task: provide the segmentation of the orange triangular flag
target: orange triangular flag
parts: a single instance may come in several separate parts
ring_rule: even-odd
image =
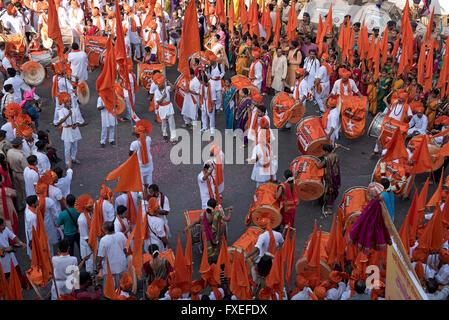
[[[320,225],[320,230],[319,235],[317,239],[317,241],[315,241],[315,246],[313,249],[313,253],[311,259],[311,261],[307,263],[312,267],[314,267],[318,269],[319,271],[320,267],[320,250],[322,231]],[[311,249],[310,247],[309,250]]]
[[[266,33],[266,39],[270,39],[271,35],[271,31],[272,23],[270,16],[269,10],[268,9],[265,5],[265,0],[263,0],[263,11],[261,20],[261,24],[263,28]]]
[[[207,279],[204,275],[209,272],[211,267],[208,261],[208,254],[206,241],[204,241],[204,244],[202,258],[200,267],[199,271],[202,275],[203,279],[207,281]]]
[[[64,60],[64,47],[61,30],[60,29],[58,13],[54,1],[48,1],[48,19],[47,23],[48,29],[48,37],[54,41],[56,45],[57,49],[57,53],[60,59]]]
[[[426,51],[426,45],[424,42],[421,46],[418,62],[418,69],[417,82],[422,86],[424,86],[424,73],[425,69]]]
[[[436,190],[429,201],[426,206],[428,208],[434,206],[440,206],[442,201],[442,186],[444,178],[443,173],[444,175],[444,168],[443,166],[441,173],[440,181]]]
[[[418,226],[418,193],[416,189],[415,192],[412,202],[412,203],[409,209],[406,217],[399,231],[399,235],[401,235],[402,233],[401,239],[405,239],[406,237],[409,239],[409,243],[407,248],[411,246],[412,245],[416,239],[417,230]],[[407,236],[403,235],[406,231],[410,234]],[[414,241],[411,244],[410,241]]]
[[[192,255],[192,241],[190,232],[187,232],[187,239],[184,256],[190,279],[190,282],[192,279],[193,268]]]
[[[439,206],[436,206],[432,217],[429,222],[425,225],[424,229],[418,241],[418,248],[423,248],[435,252],[439,250],[445,241],[443,235],[443,223],[441,210]]]
[[[274,257],[271,270],[266,278],[266,287],[272,288],[274,291],[279,292],[281,287],[283,287],[283,274],[281,265],[282,255],[281,251],[277,250]]]
[[[140,203],[139,205],[138,213],[136,219],[136,225],[133,230],[134,234],[134,239],[132,255],[132,264],[134,267],[137,276],[140,280],[142,274],[143,258],[142,245],[143,247],[144,234],[143,225],[144,225],[143,221],[142,206]]]
[[[363,59],[367,58],[369,47],[369,40],[367,28],[364,21],[359,35],[359,37],[357,43],[358,48],[357,49],[358,52],[361,59]]]
[[[383,66],[386,62],[388,54],[388,28],[385,28],[380,47],[380,49],[382,57],[382,64]]]
[[[424,42],[425,42],[430,39],[431,39],[432,30],[434,21],[434,16],[435,6],[434,6],[432,11],[430,19],[427,25],[427,29],[426,34],[424,38]]]
[[[393,47],[392,53],[393,63],[394,65],[396,62],[396,60],[399,49],[400,40],[400,36],[402,32],[402,27],[401,25],[399,33]]]
[[[178,47],[179,51],[178,69],[186,78],[188,82],[190,79],[190,68],[189,61],[190,56],[197,52],[201,50],[200,40],[199,35],[197,11],[196,8],[195,1],[190,1],[185,11],[184,19],[180,42]]]
[[[410,242],[409,233],[410,228],[408,224],[405,224],[403,230],[401,227],[402,232],[400,232],[398,233],[401,240],[406,251],[408,256],[410,257]]]
[[[424,220],[424,215],[425,207],[427,202],[427,198],[429,185],[430,175],[426,180],[425,184],[420,193],[417,202],[417,210],[418,214],[417,218],[420,225],[423,224]]]
[[[444,97],[446,94],[447,82],[449,74],[449,36],[446,40],[444,55],[439,77],[438,83],[436,87],[441,89],[441,97]]]
[[[247,268],[246,270],[245,259],[243,253],[236,251],[234,255],[231,271],[232,275],[230,279],[230,289],[233,294],[240,300],[253,300],[253,293],[252,293],[248,277]]]
[[[276,47],[279,46],[280,37],[281,25],[280,14],[280,10],[277,5],[276,7],[276,11],[275,22],[273,29],[274,33],[274,43]]]
[[[221,265],[224,264],[225,266],[224,273],[225,277],[229,279],[231,276],[231,266],[229,257],[227,244],[226,239],[223,234],[222,239],[222,243],[217,261],[216,267],[215,269],[219,271],[218,274],[218,279],[216,276],[215,279],[219,284],[220,282],[220,277],[219,277],[221,269]]]
[[[343,235],[343,227],[342,220],[338,217],[337,216],[336,235],[336,240],[337,256],[336,261],[338,265],[342,268],[344,267],[344,257],[346,245]],[[348,229],[348,233],[350,231],[349,227]]]
[[[9,282],[8,286],[11,300],[23,300],[22,291],[22,286],[18,275],[12,259],[11,257],[10,262],[11,267],[10,274]]]
[[[96,89],[104,104],[109,113],[115,115],[114,107],[115,99],[114,97],[115,93],[115,81],[117,77],[117,67],[116,62],[115,51],[113,46],[111,37],[109,37],[106,45],[105,62],[102,71],[98,77],[96,81]]]
[[[327,264],[332,268],[334,265],[336,258],[337,253],[336,246],[337,242],[336,235],[336,225],[335,227],[336,216],[334,215],[332,224],[328,240],[325,247],[328,257]]]
[[[234,33],[234,26],[236,18],[235,16],[234,5],[233,0],[230,0],[229,3],[228,20],[228,26],[230,34],[233,35]]]
[[[287,38],[289,42],[293,41],[297,35],[297,30],[296,30],[299,24],[296,12],[296,10],[291,10],[289,11],[288,22],[286,28],[286,30]],[[291,7],[291,8],[295,8],[295,0],[292,0]]]
[[[438,153],[440,157],[442,157],[449,156],[449,143],[445,143],[441,148]]]
[[[42,273],[43,286],[45,286],[52,276],[52,267],[50,263],[50,260],[48,247],[48,243],[46,243],[47,251],[42,246],[39,235],[33,225],[32,230],[32,257],[30,265],[32,269],[33,268],[39,269]]]
[[[137,151],[131,156],[120,166],[114,170],[109,173],[105,179],[105,181],[112,180],[120,179],[114,191],[114,194],[118,192],[130,191],[139,192],[143,192],[142,182],[141,177],[140,169],[137,155]]]
[[[290,244],[288,254],[287,264],[286,277],[285,277],[287,282],[290,286],[291,282],[291,280],[294,263],[295,257],[296,236],[296,231],[294,231],[292,238],[289,242]]]
[[[399,128],[396,128],[396,130],[393,135],[393,136],[388,145],[388,148],[386,153],[382,159],[383,162],[385,162],[403,158],[408,159],[408,154],[402,134]]]
[[[184,294],[186,292],[190,289],[190,274],[188,271],[180,240],[180,235],[178,232],[178,239],[175,257],[174,267],[175,275],[175,280],[174,282],[177,287],[181,288]]]
[[[333,22],[332,19],[332,4],[331,2],[330,7],[325,21],[324,28],[324,35],[330,34],[332,31]]]
[[[95,202],[94,206],[93,215],[90,226],[89,233],[88,243],[91,248],[92,248],[93,254],[93,260],[95,263],[97,252],[98,236],[102,235],[101,234],[102,222],[102,213],[100,209],[99,201],[104,201],[100,199]]]
[[[306,259],[308,264],[310,264],[312,261],[312,257],[314,249],[316,244],[315,244],[317,240],[317,222],[315,218],[314,228],[311,239],[308,245],[308,249],[306,255]]]
[[[259,40],[260,37],[259,30],[258,12],[257,7],[257,0],[252,0],[250,4],[248,16],[248,20],[250,27],[250,34],[252,38],[255,34]]]
[[[0,264],[0,299],[4,296],[5,296],[5,300],[10,300],[9,298],[11,294],[10,294],[9,290],[9,286],[4,273],[1,262]]]
[[[220,23],[224,23],[226,22],[225,11],[223,0],[216,0],[216,14],[218,17]]]
[[[443,222],[446,226],[447,227],[449,227],[449,197],[449,193],[445,200],[445,204],[443,208],[442,216]],[[446,205],[447,203],[448,205]]]
[[[324,26],[323,24],[321,15],[319,15],[319,20],[317,32],[316,41],[316,45],[319,46],[322,40],[322,35],[324,38]]]
[[[239,17],[240,23],[243,27],[243,33],[244,35],[247,31],[248,33],[248,15],[244,0],[239,0]]]
[[[106,283],[104,289],[104,296],[107,298],[111,300],[115,300],[117,298],[117,294],[115,288],[114,282],[110,267],[109,259],[106,256],[107,268]]]
[[[403,16],[401,20],[401,25],[403,25],[408,18],[409,20],[410,11],[409,2],[410,1],[406,0],[406,3],[403,10]]]
[[[381,47],[380,40],[379,40],[376,45],[375,50],[373,61],[374,75],[374,80],[377,81],[377,80],[380,75],[380,45]]]
[[[429,141],[429,137],[428,135],[424,135],[424,139],[422,139],[419,145],[414,151],[410,160],[413,161],[414,164],[412,168],[412,174],[417,174],[427,172],[431,170],[432,170],[432,164],[428,147]]]
[[[428,92],[432,87],[433,75],[434,55],[434,42],[429,40],[430,44],[429,51],[427,54],[426,65],[426,69],[424,85],[424,92]]]

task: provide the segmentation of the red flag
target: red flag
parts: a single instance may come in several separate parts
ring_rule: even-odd
[[[64,60],[64,46],[62,38],[62,36],[59,24],[59,19],[58,15],[54,1],[50,0],[49,2],[48,0],[48,23],[47,21],[48,29],[48,37],[52,39],[56,44],[57,48],[57,53],[61,60]]]
[[[103,69],[101,73],[98,77],[96,81],[96,88],[99,95],[103,101],[106,109],[112,114],[114,114],[114,93],[115,83],[117,76],[117,68],[116,64],[115,53],[112,42],[111,38],[108,38],[106,49],[105,59],[105,63]]]
[[[279,45],[281,26],[280,14],[280,10],[277,5],[276,8],[276,12],[274,28],[274,39],[275,45],[276,47]]]
[[[286,28],[287,38],[289,42],[290,42],[294,40],[297,34],[297,30],[296,30],[299,24],[295,8],[295,0],[292,0],[288,18],[288,22]]]
[[[216,0],[216,14],[218,17],[220,23],[225,23],[226,21],[225,14],[225,10],[223,0]]]
[[[183,75],[188,80],[190,80],[190,69],[188,60],[191,55],[201,50],[197,17],[197,12],[196,8],[195,1],[190,1],[185,11],[183,26],[179,47],[179,54],[178,69]]]
[[[113,180],[120,179],[114,191],[114,194],[121,191],[126,191],[143,192],[140,170],[137,154],[137,152],[131,156],[120,166],[111,172],[106,176],[105,181],[109,180]]]

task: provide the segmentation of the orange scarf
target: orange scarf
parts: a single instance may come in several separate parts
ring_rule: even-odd
[[[95,26],[100,30],[101,30],[100,16],[95,16],[97,17],[93,17],[93,21]]]
[[[221,204],[221,200],[220,195],[218,191],[218,187],[212,175],[210,175],[206,180],[210,198],[214,198],[217,202],[217,206],[219,204]],[[213,192],[211,184],[209,178],[209,177],[211,178],[214,185],[214,191]],[[206,174],[205,170],[203,170],[203,174],[205,175]],[[214,192],[215,190],[215,198],[214,196]]]
[[[326,68],[329,76],[330,75],[332,74],[332,68],[327,62],[323,62],[322,65],[324,65]]]
[[[59,75],[55,75],[55,78],[53,82],[52,89],[52,97],[54,98],[58,97],[59,92],[58,87],[58,85]]]
[[[345,85],[343,83],[343,78],[340,83],[340,94],[341,96],[345,96],[344,91],[344,87]],[[352,90],[350,87],[350,84],[348,79],[348,84],[346,86],[347,91],[348,91],[348,95],[350,95],[349,92],[353,91]]]
[[[299,87],[301,83],[301,82],[303,79],[303,77],[302,77],[298,79],[298,83],[296,87],[295,99],[298,100],[299,100]]]
[[[321,120],[322,121],[323,129],[325,129],[327,125],[328,119],[329,114],[331,110],[331,108],[328,108],[324,113]]]
[[[118,220],[121,226],[122,232],[128,240],[128,235],[125,233],[126,227],[122,219],[117,215]]]
[[[209,83],[206,84],[207,88],[208,104],[207,106],[209,114],[210,113],[212,112],[212,105],[211,92],[211,88]],[[202,85],[201,88],[200,103],[203,104],[204,98],[204,85]],[[193,97],[192,98],[193,100]]]
[[[28,165],[29,168],[33,170],[37,173],[38,173],[39,176],[38,170],[37,167],[32,165]]]
[[[146,141],[146,136],[145,134],[141,133],[139,138],[140,142],[141,160],[143,165],[145,165],[149,163]]]
[[[129,19],[130,17],[131,23],[131,32],[136,32],[137,30],[136,23],[134,17],[134,15],[132,14],[127,17]]]
[[[159,46],[160,40],[159,36],[157,32],[151,32],[148,37],[148,42],[147,40],[146,46],[149,46],[149,41],[150,43],[153,34],[154,34],[156,39],[154,41],[156,42],[157,46]]]
[[[134,201],[132,197],[131,192],[128,191],[127,194],[127,206],[129,214],[130,220],[130,222],[132,225],[136,223],[136,215],[137,215],[135,206]]]
[[[218,153],[217,157],[219,157],[219,161],[216,161],[216,169],[215,167],[216,173],[216,180],[217,188],[223,181],[223,163],[222,163],[220,155]]]
[[[402,103],[403,109],[400,122],[404,122],[404,118],[407,116],[409,107],[410,107],[408,103],[407,105],[405,102]],[[392,106],[389,114],[391,113],[399,102],[400,101],[395,101]]]
[[[249,78],[255,78],[255,67],[258,61],[259,63],[260,61],[261,60],[257,59],[252,63],[249,73]]]
[[[86,211],[83,212],[83,213],[88,225],[88,229],[90,230],[91,224],[91,220],[93,219],[91,219]]]

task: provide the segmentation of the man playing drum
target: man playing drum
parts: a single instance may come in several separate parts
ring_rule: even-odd
[[[417,135],[427,134],[428,120],[427,116],[425,115],[424,114],[424,107],[420,107],[416,109],[416,114],[412,116],[411,120],[409,123],[408,137],[411,137]]]
[[[296,208],[299,203],[299,197],[296,191],[295,179],[291,170],[287,169],[284,174],[286,181],[279,184],[276,194],[276,198],[280,200],[281,206],[281,210],[282,220],[281,224],[285,227],[289,225],[289,226],[293,227],[295,223]]]
[[[334,95],[346,96],[356,94],[360,97],[362,97],[362,95],[359,91],[358,87],[353,79],[350,79],[351,73],[350,71],[340,67],[339,74],[341,78],[342,79],[338,79],[334,84],[331,94]]]
[[[306,80],[304,79],[305,75],[305,70],[301,68],[297,68],[295,71],[296,75],[296,81],[293,87],[291,87],[291,90],[293,98],[294,98],[302,103],[304,103],[304,102],[308,95],[309,91],[308,85]]]
[[[332,96],[328,99],[327,103],[329,108],[327,112],[323,115],[322,120],[323,126],[328,139],[331,140],[333,146],[335,142],[338,138],[341,124],[340,123],[340,113],[337,107],[336,109],[337,103],[337,98]]]

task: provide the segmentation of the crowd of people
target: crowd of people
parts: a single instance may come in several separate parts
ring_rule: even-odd
[[[386,158],[381,163],[381,180],[367,186],[366,207],[350,229],[343,225],[341,214],[335,215],[324,256],[319,254],[322,231],[316,228],[303,254],[309,269],[296,272],[295,286],[290,286],[295,254],[295,217],[300,200],[296,186],[296,173],[285,169],[283,182],[277,179],[277,159],[272,153],[273,132],[264,97],[284,92],[320,116],[327,141],[317,166],[324,169],[323,215],[331,215],[341,186],[341,172],[337,152],[341,120],[339,102],[346,96],[367,97],[369,112],[406,124],[405,139],[424,135],[443,151],[447,143],[449,112],[446,102],[449,59],[448,45],[428,8],[429,1],[414,0],[410,7],[407,3],[401,23],[391,20],[382,33],[378,27],[370,28],[347,15],[340,26],[333,25],[331,8],[316,27],[306,11],[298,22],[298,16],[305,3],[287,0],[255,1],[135,1],[118,2],[77,0],[14,1],[2,3],[0,23],[2,33],[9,37],[19,37],[26,45],[25,54],[9,41],[0,42],[1,68],[4,80],[1,101],[2,124],[0,132],[0,182],[2,190],[0,213],[1,294],[6,299],[21,299],[21,288],[34,288],[42,299],[139,299],[135,274],[142,275],[143,298],[154,300],[269,299],[278,300],[385,300],[386,274],[386,245],[392,243],[382,218],[381,202],[394,220],[394,194],[405,182],[394,183],[385,172]],[[273,219],[262,217],[255,222],[262,231],[248,253],[234,253],[231,264],[226,245],[226,223],[232,219],[233,207],[222,208],[224,189],[224,153],[214,144],[197,180],[201,198],[201,214],[184,228],[189,240],[192,229],[200,229],[203,256],[199,270],[201,278],[192,282],[192,249],[188,242],[183,253],[179,238],[176,250],[170,248],[169,200],[153,181],[154,166],[151,151],[153,124],[134,111],[135,94],[139,90],[134,65],[158,65],[165,44],[181,52],[184,30],[198,32],[201,53],[189,59],[189,75],[184,75],[184,85],[169,82],[164,72],[154,67],[148,92],[149,108],[161,130],[164,142],[177,143],[172,92],[183,90],[182,115],[184,128],[193,128],[201,112],[201,133],[208,133],[212,142],[215,129],[224,129],[243,141],[243,147],[252,150],[247,162],[254,165],[251,178],[260,189],[268,183],[277,183],[275,197],[280,205],[281,221],[273,226]],[[129,156],[137,154],[143,192],[121,192],[114,197],[111,189],[102,183],[98,197],[85,194],[76,196],[71,192],[72,166],[79,163],[77,153],[82,128],[88,124],[81,114],[77,89],[87,81],[92,64],[82,46],[86,38],[97,36],[115,40],[118,22],[122,25],[127,56],[127,69],[119,74],[115,91],[126,107],[121,115],[114,114],[106,101],[99,95],[97,105],[101,121],[100,146],[114,145],[117,121],[133,121],[135,139],[129,146]],[[399,235],[429,299],[446,300],[449,295],[449,248],[448,244],[449,208],[445,206],[449,183],[441,184],[427,204],[427,184],[415,198]],[[47,51],[56,57],[56,46],[49,47],[49,19],[56,12],[62,36],[70,39],[62,57],[51,63],[52,80],[51,95],[55,102],[53,125],[59,128],[64,146],[63,160],[59,158],[48,133],[39,129],[40,98],[21,76],[23,58],[32,52]],[[403,160],[404,141],[395,134],[391,140],[400,144],[376,142],[372,155],[405,162],[412,168],[420,167],[424,156],[407,150]],[[51,261],[51,292],[41,297],[39,291],[48,284],[44,265],[35,264],[46,253]],[[366,287],[367,266],[372,264],[380,267],[380,286]],[[23,273],[14,253],[16,247],[24,247],[31,262],[31,269]],[[376,242],[363,233],[363,227],[372,220],[385,227],[374,235]],[[73,288],[67,286],[70,266],[80,270],[78,285]],[[241,89],[230,75],[242,75],[250,84]],[[224,112],[225,128],[216,128],[215,112]],[[197,27],[183,25],[190,12],[196,12]],[[320,261],[325,260],[330,270],[326,276],[320,270]],[[427,23],[427,34],[418,34],[417,24]],[[434,213],[424,214],[425,205],[436,208]],[[24,228],[25,239],[18,238],[20,228]],[[428,239],[436,234],[439,238],[430,245]],[[286,123],[281,130],[291,130],[291,123]],[[24,225],[18,223],[22,214]]]

